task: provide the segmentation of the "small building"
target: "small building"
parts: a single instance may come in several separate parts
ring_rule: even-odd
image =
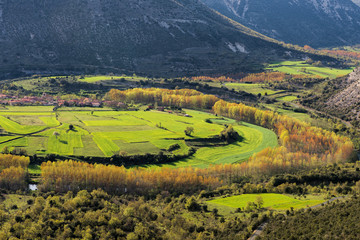
[[[99,102],[92,102],[92,107],[100,107],[101,103]]]

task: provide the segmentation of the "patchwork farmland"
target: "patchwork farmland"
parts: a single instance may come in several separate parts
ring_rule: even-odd
[[[0,124],[2,132],[0,138],[0,149],[6,148],[10,151],[14,149],[24,149],[28,154],[40,156],[51,154],[73,157],[80,156],[103,157],[110,157],[115,154],[134,155],[156,154],[163,153],[177,155],[186,155],[192,147],[198,151],[192,156],[180,161],[168,165],[174,167],[190,166],[205,167],[211,164],[240,162],[247,159],[254,153],[268,147],[273,147],[277,145],[277,138],[274,132],[267,129],[246,123],[239,123],[233,120],[217,117],[213,114],[191,110],[178,114],[159,111],[114,111],[110,109],[61,108],[53,112],[51,107],[10,107],[0,110]],[[242,138],[231,144],[217,145],[207,141],[220,133],[227,124],[232,124]],[[195,131],[189,136],[183,132],[187,127],[192,127]]]

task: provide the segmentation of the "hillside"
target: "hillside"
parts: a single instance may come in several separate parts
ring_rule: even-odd
[[[342,84],[343,84],[345,88],[327,101],[327,104],[337,106],[342,106],[342,107],[354,105],[358,103],[359,101],[360,88],[359,90],[360,83],[360,70],[359,68],[352,72],[349,76],[349,77],[345,79]]]
[[[354,3],[360,6],[360,0],[352,0]]]
[[[359,120],[359,116],[360,110],[359,106],[360,100],[360,67],[352,73],[341,83],[343,87],[340,91],[333,96],[328,99],[325,104],[327,109],[331,111],[339,112],[343,113],[347,116],[349,120]]]
[[[360,36],[360,14],[359,1],[343,0],[306,0],[302,1],[294,0],[289,0],[285,1],[281,0],[264,1],[258,0],[202,0],[209,6],[230,18],[248,27],[265,35],[276,39],[282,41],[303,46],[308,45],[315,47],[326,47],[357,44]]]
[[[122,72],[127,71],[148,74],[175,75],[197,74],[219,72],[235,72],[258,69],[262,63],[289,57],[291,54],[270,39],[224,17],[214,12],[198,0],[180,0],[176,1],[168,0],[127,0],[123,1],[107,0],[66,0],[60,1],[50,0],[45,2],[32,0],[20,0],[15,3],[10,1],[0,1],[0,49],[2,53],[0,57],[0,68],[2,72],[12,72],[12,75],[22,75],[23,73],[50,72],[66,73],[84,71]],[[293,53],[291,57],[303,57]]]
[[[349,121],[355,126],[359,126],[360,109],[359,105],[360,101],[359,95],[360,95],[359,85],[360,87],[360,68],[356,68],[353,72],[346,76],[331,80],[329,80],[321,84],[314,88],[314,90],[301,100],[302,104],[320,111],[325,112],[338,117],[344,120]]]

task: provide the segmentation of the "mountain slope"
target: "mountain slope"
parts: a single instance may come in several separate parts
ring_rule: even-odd
[[[360,6],[360,0],[352,0],[352,2],[353,2],[359,6]]]
[[[307,44],[313,47],[328,47],[333,46],[358,44],[360,41],[360,7],[353,2],[360,4],[358,0],[321,0],[270,0],[266,1],[262,0],[203,0],[204,3],[234,20],[263,34],[276,39],[282,41],[303,46]]]
[[[341,83],[342,87],[343,86],[341,90],[331,97],[325,102],[325,108],[331,112],[337,113],[346,116],[346,120],[360,120],[360,68],[357,68],[350,74],[348,78],[344,79]]]
[[[50,71],[86,70],[89,72],[103,69],[108,72],[134,71],[138,73],[171,75],[198,74],[216,72],[232,72],[257,69],[262,63],[288,57],[289,52],[269,39],[216,13],[198,0],[65,0],[60,1],[54,0],[41,1],[35,0],[1,0],[0,6],[0,71],[7,72],[21,68],[20,75],[24,72],[33,73],[36,68],[39,72]]]
[[[360,68],[357,68],[351,73],[347,76],[342,77],[330,80],[323,83],[317,87],[315,91],[311,93],[306,97],[301,100],[301,103],[306,106],[316,109],[320,111],[325,112],[338,117],[344,120],[352,122],[353,125],[359,127],[360,125]]]

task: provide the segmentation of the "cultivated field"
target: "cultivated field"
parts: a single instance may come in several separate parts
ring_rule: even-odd
[[[341,76],[347,75],[353,71],[353,68],[349,69],[340,69],[325,67],[316,67],[312,65],[305,63],[305,61],[286,61],[278,63],[269,65],[268,69],[270,70],[282,72],[290,74],[302,74],[310,76],[318,76],[326,78],[328,77],[331,78],[335,78]]]
[[[208,113],[191,110],[185,110],[192,117],[187,117],[182,114],[154,111],[114,111],[110,109],[60,108],[55,114],[50,107],[9,107],[0,111],[0,124],[2,131],[0,138],[0,150],[6,146],[11,149],[16,147],[24,149],[30,154],[36,154],[40,156],[48,154],[56,154],[66,156],[85,156],[108,157],[119,153],[129,155],[165,152],[170,154],[181,155],[188,153],[190,146],[186,141],[190,140],[204,142],[205,146],[196,146],[197,152],[194,156],[168,166],[192,166],[205,167],[210,164],[231,163],[245,160],[253,154],[267,147],[277,146],[277,137],[273,131],[246,123],[238,123],[233,120],[220,118]],[[224,124],[232,124],[237,132],[244,138],[232,144],[219,146],[207,144],[207,140],[220,133],[224,128]],[[195,130],[191,136],[186,136],[184,131],[187,127],[191,127]],[[179,144],[175,150],[169,150],[170,145]],[[70,125],[74,125],[74,129],[70,131]]]
[[[244,140],[226,146],[220,147],[205,147],[198,150],[193,156],[186,159],[172,164],[166,164],[170,167],[173,166],[180,167],[193,166],[201,168],[204,168],[212,164],[230,163],[241,162],[246,160],[253,154],[260,151],[265,148],[270,147],[276,147],[278,143],[275,133],[267,129],[250,124],[246,123],[242,123],[241,125],[235,125],[234,128],[240,135],[244,137]]]

